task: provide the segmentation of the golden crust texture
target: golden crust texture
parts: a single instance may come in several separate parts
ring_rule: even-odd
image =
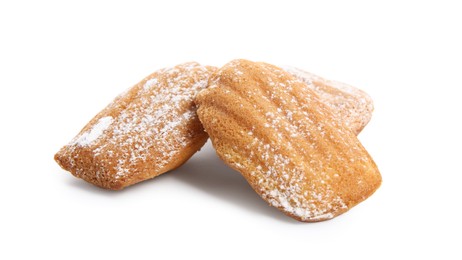
[[[69,144],[65,146],[55,155],[55,159],[61,167],[74,175],[100,187],[117,190],[144,180],[152,178],[178,167],[182,164],[201,148],[208,138],[196,114],[196,109],[193,99],[200,90],[206,88],[209,77],[216,68],[203,66],[191,61],[172,68],[168,68],[157,71],[147,77],[117,98],[91,120]]]
[[[372,116],[373,108],[373,102],[369,95],[366,92],[344,83],[336,81],[328,80],[314,74],[292,67],[284,67],[284,70],[306,83],[308,87],[312,89],[319,97],[322,102],[329,107],[336,117],[355,133],[358,135],[369,122]]]
[[[371,195],[380,186],[381,176],[374,162],[358,140],[353,132],[337,119],[329,107],[320,101],[319,97],[311,88],[282,69],[265,63],[257,63],[244,60],[234,60],[220,69],[211,77],[208,88],[200,92],[196,97],[197,113],[219,156],[229,165],[243,175],[257,193],[271,205],[299,221],[312,222],[330,219],[345,212]]]

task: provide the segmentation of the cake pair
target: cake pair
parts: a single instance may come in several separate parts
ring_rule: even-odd
[[[342,213],[367,198],[380,186],[381,177],[376,165],[356,137],[370,119],[373,108],[371,99],[363,92],[345,84],[325,80],[317,76],[292,68],[282,69],[266,63],[257,63],[245,60],[234,60],[219,69],[194,63],[187,63],[155,72],[118,97],[90,121],[75,138],[55,155],[55,159],[61,167],[74,175],[100,187],[117,190],[144,180],[155,177],[180,166],[205,144],[209,136],[219,156],[227,164],[241,173],[257,193],[271,205],[298,220],[310,222],[330,219]]]

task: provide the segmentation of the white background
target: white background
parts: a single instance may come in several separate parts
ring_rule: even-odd
[[[321,1],[317,3],[284,0],[279,2],[220,1],[125,1],[0,1],[0,110],[1,116],[0,259],[7,259],[287,259],[383,259],[428,257],[432,259],[461,259],[461,181],[461,161],[462,15],[456,1],[382,1]],[[311,224],[296,222],[268,205],[255,194],[242,176],[223,165],[209,145],[180,169],[118,192],[102,190],[75,178],[58,167],[52,158],[55,152],[77,134],[81,127],[120,92],[133,85],[156,69],[192,60],[218,66],[236,58],[240,58],[294,66],[362,88],[373,97],[376,109],[371,122],[359,137],[376,162],[383,176],[383,185],[374,195],[344,215],[326,222]]]

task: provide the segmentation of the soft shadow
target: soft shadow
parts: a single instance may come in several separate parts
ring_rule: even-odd
[[[212,196],[255,213],[263,215],[281,221],[292,224],[302,224],[302,222],[297,221],[279,211],[275,208],[270,206],[254,191],[241,174],[227,166],[216,154],[209,140],[206,145],[185,164],[177,169],[157,177],[117,191],[108,190],[96,186],[74,177],[68,179],[67,183],[70,187],[75,188],[101,196],[112,197],[121,196],[130,191],[148,188],[149,189],[156,185],[161,185],[162,182],[171,179],[177,180]]]
[[[287,216],[275,208],[270,206],[252,189],[243,176],[229,167],[217,156],[209,141],[202,150],[192,158],[183,166],[176,170],[175,174],[172,172],[171,176],[176,179],[222,200],[244,208],[250,211],[293,224],[301,223]]]

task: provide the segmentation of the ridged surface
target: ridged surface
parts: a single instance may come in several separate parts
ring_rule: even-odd
[[[308,87],[314,91],[319,97],[322,102],[330,108],[335,117],[342,121],[345,126],[351,129],[354,133],[359,134],[370,121],[374,109],[372,100],[367,93],[359,89],[344,83],[336,81],[328,80],[314,74],[292,67],[284,67],[284,70],[306,83]]]
[[[98,186],[111,189],[120,189],[135,183],[151,178],[178,167],[202,147],[208,138],[196,114],[196,109],[193,99],[200,90],[206,87],[209,77],[215,68],[202,66],[196,63],[192,62],[155,72],[127,91],[119,96],[103,110],[93,118],[71,142],[65,146],[55,155],[55,159],[62,168],[69,171],[74,175]]]
[[[335,118],[332,112],[307,85],[280,68],[264,63],[256,63],[244,60],[236,60],[227,64],[212,76],[209,88],[200,92],[196,99],[199,117],[210,137],[218,155],[229,165],[240,172],[262,198],[285,213],[301,221],[319,221],[332,218],[346,211],[369,196],[380,186],[381,176],[374,162],[352,132]]]

